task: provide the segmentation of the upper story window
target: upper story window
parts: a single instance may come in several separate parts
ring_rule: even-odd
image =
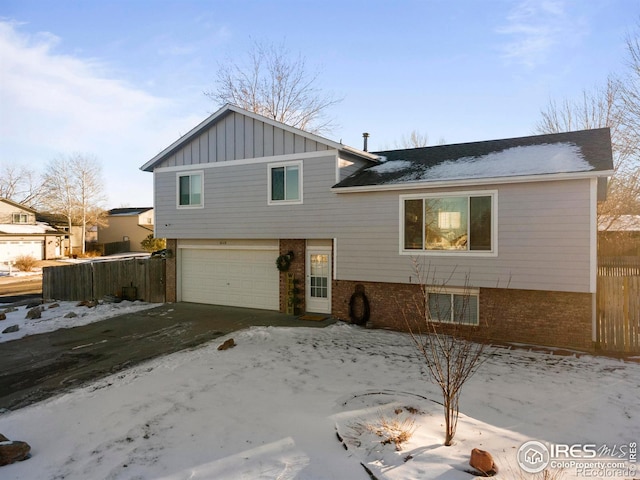
[[[32,223],[33,216],[29,214],[25,213],[15,213],[13,214],[12,215],[12,223],[17,224],[27,224]]]
[[[303,194],[302,189],[302,161],[296,162],[276,163],[268,165],[268,192],[269,190],[268,204],[298,204],[302,203]]]
[[[497,251],[496,246],[496,192],[480,192],[478,193],[428,195],[411,195],[401,196],[402,223],[401,248],[404,253],[429,253],[452,254],[465,253],[479,255],[495,255]]]
[[[196,207],[203,207],[203,171],[198,172],[184,173],[177,174],[177,199],[179,208]]]

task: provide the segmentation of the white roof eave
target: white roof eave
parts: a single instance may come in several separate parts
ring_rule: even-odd
[[[139,168],[143,171],[152,171],[153,166],[164,159],[169,154],[196,136],[210,125],[225,115],[229,112],[234,112],[254,119],[266,123],[294,134],[303,136],[309,139],[338,150],[343,150],[356,155],[361,156],[373,161],[378,161],[378,156],[344,145],[340,143],[287,125],[269,118],[243,109],[231,104],[227,104],[208,117],[184,135],[175,141],[156,155],[150,160]]]
[[[549,181],[558,181],[605,177],[611,176],[614,170],[607,170],[605,171],[596,171],[565,173],[527,175],[519,176],[477,178],[442,180],[406,182],[400,183],[393,183],[378,185],[368,185],[348,187],[332,187],[332,191],[336,193],[354,193],[388,191],[427,189],[453,187],[469,187],[483,185],[488,185],[518,183],[527,183]]]

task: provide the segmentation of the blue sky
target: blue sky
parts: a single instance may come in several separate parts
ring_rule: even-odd
[[[391,148],[414,129],[429,136],[430,143],[453,143],[530,135],[549,99],[576,98],[582,91],[603,83],[609,74],[624,72],[625,38],[640,23],[640,2],[636,0],[538,0],[308,1],[84,0],[0,0],[0,164],[24,164],[39,170],[54,157],[79,151],[95,155],[103,164],[109,201],[106,208],[152,205],[152,174],[140,172],[139,167],[218,108],[202,92],[212,88],[218,64],[230,58],[242,61],[253,41],[285,43],[292,53],[305,56],[308,70],[318,72],[318,87],[344,100],[328,112],[338,126],[327,137],[361,148],[363,131],[370,132],[370,150]]]

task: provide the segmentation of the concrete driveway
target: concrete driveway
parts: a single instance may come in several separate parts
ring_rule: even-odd
[[[252,326],[288,326],[323,327],[334,322],[331,318],[320,321],[309,321],[270,311],[186,303],[181,302],[112,318],[84,326],[31,336],[1,344],[2,370],[0,374],[0,409],[17,409],[80,385],[85,382],[99,378],[152,358],[196,346],[229,333]]]

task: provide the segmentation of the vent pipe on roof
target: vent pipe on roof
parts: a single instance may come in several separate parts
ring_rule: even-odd
[[[364,141],[363,151],[368,152],[368,143],[369,133],[365,132],[362,134]]]

